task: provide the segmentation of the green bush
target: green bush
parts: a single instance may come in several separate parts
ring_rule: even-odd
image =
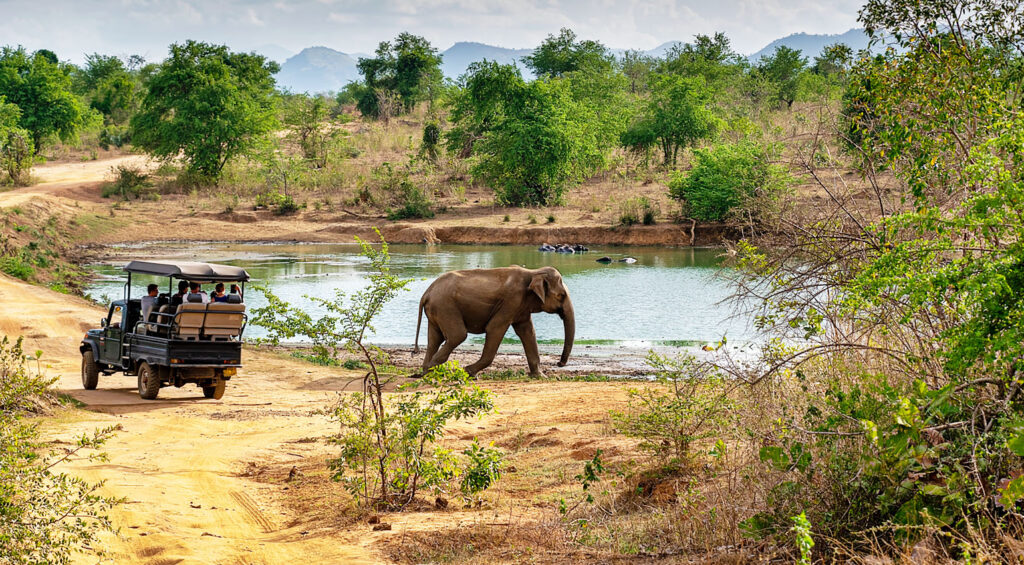
[[[473,498],[492,484],[500,476],[501,452],[492,448],[482,448],[475,442],[463,452],[466,458],[464,463],[450,450],[437,444],[443,438],[445,428],[456,421],[490,413],[494,406],[492,393],[472,383],[472,378],[453,360],[430,370],[422,379],[405,386],[415,392],[390,399],[379,409],[382,415],[368,409],[366,393],[356,393],[342,400],[334,411],[334,416],[342,424],[342,432],[335,441],[341,448],[341,455],[330,462],[336,480],[341,481],[349,492],[362,503],[383,508],[399,508],[411,502],[419,491],[449,492],[460,475],[459,489],[468,498]],[[383,445],[377,437],[389,438]]]
[[[43,352],[37,351],[33,357],[26,357],[20,337],[14,344],[5,336],[0,341],[0,474],[0,563],[21,565],[66,564],[76,552],[92,552],[98,533],[113,530],[108,511],[120,501],[97,494],[102,483],[94,484],[54,470],[54,465],[83,457],[83,451],[100,447],[120,427],[111,427],[83,436],[70,446],[54,446],[41,438],[38,427],[24,419],[25,412],[36,411],[50,402],[48,387],[57,379],[44,377],[38,369],[32,371],[26,359],[40,360]]]
[[[657,381],[665,386],[659,388],[647,387],[630,389],[628,407],[623,411],[614,411],[610,414],[617,432],[640,440],[638,448],[674,466],[691,464],[694,455],[691,449],[694,442],[714,437],[727,425],[735,403],[726,395],[727,388],[722,386],[724,379],[720,373],[698,362],[691,355],[673,359],[651,352],[646,361],[656,372]]]
[[[130,142],[130,136],[127,127],[108,126],[102,129],[98,137],[98,144],[102,149],[107,150],[112,146],[119,149]]]
[[[639,224],[648,225],[654,225],[661,212],[660,207],[656,202],[652,202],[646,197],[634,197],[626,200],[620,206],[619,224],[627,226]]]
[[[390,162],[386,162],[373,169],[372,176],[376,192],[380,200],[388,203],[387,212],[388,219],[395,220],[414,218],[429,218],[434,216],[431,200],[426,192],[411,180],[408,167],[394,167]]]
[[[263,208],[267,208],[272,210],[275,215],[288,215],[293,214],[302,209],[303,205],[298,204],[290,195],[280,193],[275,190],[257,194],[254,205],[256,209]]]
[[[16,278],[27,281],[31,280],[35,274],[35,270],[33,266],[25,257],[22,253],[13,255],[0,257],[0,270],[9,275]]]
[[[691,218],[706,221],[720,221],[727,218],[735,209],[746,208],[756,213],[761,199],[772,201],[792,183],[792,178],[784,167],[772,163],[779,149],[777,146],[760,144],[747,141],[736,143],[723,143],[710,148],[694,150],[696,164],[689,173],[676,173],[669,184],[670,197],[686,202]]]
[[[132,197],[138,198],[144,194],[151,186],[150,178],[149,174],[144,173],[140,168],[127,165],[119,165],[112,169],[114,176],[114,181],[105,185],[102,191],[102,195],[105,199],[116,195],[126,200]]]

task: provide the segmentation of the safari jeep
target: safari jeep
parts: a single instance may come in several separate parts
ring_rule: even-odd
[[[198,384],[206,398],[221,399],[227,382],[241,366],[242,338],[247,319],[241,299],[249,276],[244,269],[231,266],[193,262],[164,262],[132,261],[123,268],[128,274],[124,289],[124,298],[110,303],[107,317],[101,319],[99,329],[88,330],[81,343],[83,387],[88,390],[96,389],[100,374],[109,375],[117,372],[136,377],[140,398],[151,400],[156,398],[161,387],[170,386],[181,387],[188,383]],[[171,305],[175,279],[204,284],[220,282],[241,284],[242,293],[228,296],[229,301],[204,304],[198,295],[188,295],[180,305]],[[160,294],[148,320],[141,320],[142,308],[141,298],[131,298],[131,279],[133,274],[167,276],[170,284],[168,293]]]

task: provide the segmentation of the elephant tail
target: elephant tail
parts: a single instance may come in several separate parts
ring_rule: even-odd
[[[416,334],[414,345],[414,354],[419,353],[418,342],[422,317],[425,306],[425,295],[421,300],[419,305],[417,321]]]

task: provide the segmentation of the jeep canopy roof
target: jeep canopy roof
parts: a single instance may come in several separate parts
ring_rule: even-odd
[[[197,282],[226,282],[249,281],[249,275],[243,268],[225,265],[194,262],[170,261],[132,261],[122,269],[126,272],[161,276],[165,276]]]

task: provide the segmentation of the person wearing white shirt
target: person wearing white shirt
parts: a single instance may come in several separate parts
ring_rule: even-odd
[[[147,295],[141,298],[141,320],[148,323],[150,314],[156,306],[158,299],[158,294],[159,288],[157,284],[149,284],[147,288]],[[147,325],[147,329],[150,329]]]
[[[190,282],[189,286],[190,288],[190,294],[199,294],[202,298],[202,303],[207,305],[210,301],[210,297],[206,292],[202,290],[200,284],[196,282]]]

